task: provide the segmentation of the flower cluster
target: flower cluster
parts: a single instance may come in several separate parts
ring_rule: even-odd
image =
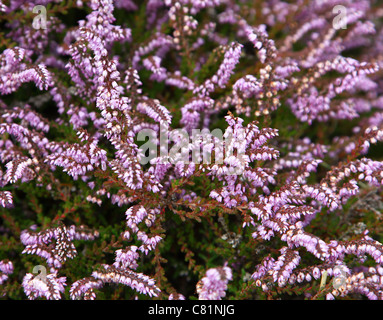
[[[0,76],[0,284],[3,297],[37,299],[158,299],[181,300],[191,297],[203,300],[238,299],[276,299],[292,295],[302,299],[383,298],[383,200],[383,161],[381,149],[383,137],[383,41],[382,4],[377,0],[271,1],[197,0],[149,0],[28,1],[0,1]],[[334,15],[334,6],[346,10]],[[36,12],[37,6],[50,9]]]
[[[8,279],[8,275],[13,273],[13,265],[11,261],[2,260],[1,262],[0,260],[0,269],[1,273],[0,280],[0,284],[2,284]]]
[[[31,230],[22,230],[20,238],[25,247],[22,253],[37,255],[46,260],[47,265],[50,267],[51,273],[37,276],[27,273],[24,277],[22,285],[25,293],[30,299],[34,299],[38,297],[44,297],[48,299],[61,299],[60,292],[63,292],[66,285],[66,277],[57,278],[58,270],[62,268],[63,264],[68,258],[72,259],[78,254],[72,240],[93,240],[98,236],[98,232],[93,232],[84,226],[77,227],[73,225],[68,229],[63,225],[58,226],[60,227],[47,229],[39,232],[35,231],[36,226],[32,226]],[[43,271],[46,272],[44,266]]]
[[[197,283],[197,292],[199,296],[199,300],[220,300],[226,295],[227,285],[230,280],[232,280],[232,272],[230,268],[226,266],[223,267],[213,268],[206,271],[206,275]]]

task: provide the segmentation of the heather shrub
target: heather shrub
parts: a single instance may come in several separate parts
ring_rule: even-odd
[[[170,299],[233,300],[256,299],[383,299],[383,276],[382,211],[383,157],[382,149],[383,129],[383,6],[379,0],[296,1],[172,0],[2,1],[0,7],[0,290],[3,299]]]

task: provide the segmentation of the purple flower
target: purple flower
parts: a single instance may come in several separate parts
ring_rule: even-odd
[[[141,273],[137,273],[131,270],[127,269],[122,270],[113,266],[103,265],[102,269],[93,272],[92,275],[93,278],[100,280],[104,283],[118,283],[126,285],[130,287],[140,293],[148,295],[150,297],[154,296],[158,296],[160,290],[155,285],[155,281],[147,276]]]
[[[65,289],[64,287],[66,284],[66,277],[57,278],[57,276],[55,273],[47,274],[45,278],[42,279],[28,272],[23,279],[22,285],[25,293],[30,300],[35,299],[40,297],[49,300],[57,300],[61,299],[61,293],[63,293]]]
[[[232,272],[230,268],[226,266],[222,267],[207,269],[205,277],[202,278],[197,286],[197,292],[200,300],[220,300],[226,295],[227,285],[230,280],[232,280]]]

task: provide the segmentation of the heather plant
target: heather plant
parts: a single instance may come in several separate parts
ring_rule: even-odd
[[[0,292],[3,299],[114,299],[209,300],[232,299],[383,299],[383,155],[382,150],[383,130],[383,6],[379,0],[280,1],[220,0],[131,0],[37,1],[1,0],[0,8]]]

